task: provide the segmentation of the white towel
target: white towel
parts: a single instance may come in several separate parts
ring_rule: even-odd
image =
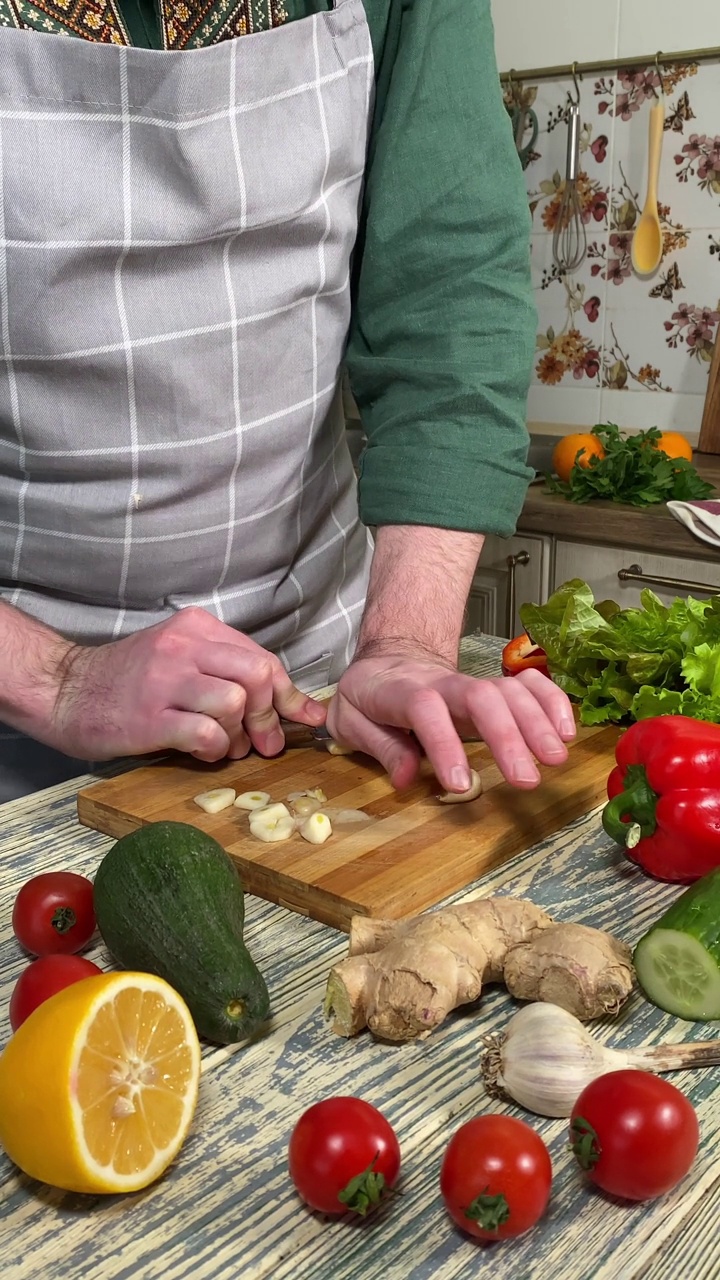
[[[666,504],[668,510],[698,538],[720,550],[720,500],[715,499],[691,501],[671,501]]]

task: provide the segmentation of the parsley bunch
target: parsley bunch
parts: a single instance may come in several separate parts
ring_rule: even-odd
[[[605,451],[605,457],[590,457],[588,466],[573,465],[567,484],[546,472],[545,478],[549,491],[561,495],[571,502],[582,503],[601,498],[638,507],[644,507],[672,500],[684,501],[704,498],[714,493],[713,486],[702,479],[691,462],[680,458],[672,459],[656,445],[663,434],[655,427],[624,438],[617,425],[609,423],[593,427],[592,433],[599,438]]]

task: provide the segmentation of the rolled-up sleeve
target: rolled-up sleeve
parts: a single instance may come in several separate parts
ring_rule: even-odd
[[[354,272],[353,315],[347,353],[349,380],[368,442],[360,463],[360,508],[366,525],[417,524],[504,535],[513,533],[532,473],[527,468],[526,402],[534,350],[536,315],[530,277],[530,218],[523,178],[498,80],[489,0],[394,0],[381,47],[377,48],[377,99]]]

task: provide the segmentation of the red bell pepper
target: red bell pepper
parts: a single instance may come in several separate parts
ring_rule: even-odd
[[[604,830],[626,849],[627,856],[647,873],[659,879],[679,883],[693,882],[720,865],[720,724],[703,722],[687,717],[669,715],[638,721],[617,741],[616,764],[606,783],[609,799],[602,816]]]
[[[539,669],[546,675],[550,675],[547,664],[547,658],[544,650],[535,644],[525,632],[506,643],[502,653],[502,674],[506,676],[514,676],[520,672],[533,668]]]

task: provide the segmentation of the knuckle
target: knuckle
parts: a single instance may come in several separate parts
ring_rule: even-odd
[[[444,700],[439,692],[431,688],[419,687],[410,693],[408,699],[408,707],[411,713],[425,717],[429,714],[439,711],[444,705]]]
[[[244,718],[246,724],[250,725],[255,731],[263,731],[275,724],[277,717],[275,710],[271,705],[261,707],[247,712]]]
[[[237,718],[241,718],[244,712],[246,704],[246,693],[243,687],[237,684],[230,686],[225,697],[225,709],[228,716]]]
[[[225,752],[227,744],[227,737],[216,723],[208,720],[207,723],[197,726],[194,736],[193,754],[202,759],[211,760],[220,758]]]

